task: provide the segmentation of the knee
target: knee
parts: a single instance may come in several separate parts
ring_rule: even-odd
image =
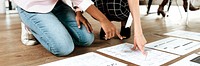
[[[94,39],[94,35],[92,34],[88,35],[86,35],[86,37],[82,39],[81,38],[77,44],[81,46],[89,46],[93,43]]]
[[[72,51],[73,53],[74,48],[74,44],[67,44],[63,45],[57,45],[52,48],[50,48],[50,50],[52,53],[53,54],[56,56],[66,56],[70,54]]]
[[[94,39],[94,36],[89,36],[91,37],[87,38],[86,39],[83,43],[83,45],[88,46],[89,46],[93,43]]]

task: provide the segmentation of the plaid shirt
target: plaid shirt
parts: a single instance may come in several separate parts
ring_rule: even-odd
[[[128,1],[126,0],[93,0],[93,1],[95,5],[101,12],[105,14],[108,19],[112,21],[126,21],[128,18],[130,10],[128,5]]]

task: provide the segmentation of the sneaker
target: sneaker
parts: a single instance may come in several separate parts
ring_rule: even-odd
[[[24,23],[21,22],[21,40],[24,45],[30,45],[28,46],[32,45],[36,45],[38,43],[34,36],[33,35],[24,24]]]

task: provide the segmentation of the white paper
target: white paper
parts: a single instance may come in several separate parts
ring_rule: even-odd
[[[196,57],[200,55],[194,54],[192,54],[188,56],[182,59],[181,60],[170,65],[168,66],[200,66],[200,64],[189,61]]]
[[[88,53],[81,55],[65,59],[49,63],[41,65],[39,66],[127,66],[127,64],[122,63],[111,59],[96,53],[92,52],[91,52],[89,53]]]
[[[164,39],[163,39],[150,43],[146,44],[146,47],[152,48],[160,50],[169,52],[180,55],[184,55],[199,48],[200,48],[200,42],[190,40],[179,38],[169,37]]]
[[[183,38],[191,39],[200,41],[200,33],[187,31],[177,30],[179,31],[168,32],[170,33],[165,33],[164,35],[174,36],[178,37]]]
[[[148,53],[147,56],[145,56],[139,51],[134,51],[130,49],[133,47],[133,44],[128,43],[124,43],[122,44],[121,44],[114,46],[101,49],[97,50],[97,51],[113,56],[126,61],[139,65],[144,66],[158,66],[163,64],[178,57],[179,57],[179,56],[163,52],[155,50],[145,48],[147,49],[144,50]]]
[[[133,19],[131,13],[130,13],[127,21],[125,26],[126,28],[131,26],[133,21]]]

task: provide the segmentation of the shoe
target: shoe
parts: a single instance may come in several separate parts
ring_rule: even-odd
[[[189,11],[190,10],[191,11],[195,11],[200,9],[195,7],[190,3]],[[187,9],[188,3],[189,2],[185,1],[184,0],[183,7],[185,11],[186,13],[187,11]]]
[[[22,23],[21,24],[21,40],[24,45],[30,45],[28,46],[33,45],[34,45],[38,44],[37,40],[35,38],[32,33],[27,29],[29,28],[25,28],[27,27]]]
[[[191,3],[189,9],[191,11],[195,11],[200,9],[195,7],[194,7]]]
[[[165,16],[166,15],[164,11],[163,12],[164,7],[160,6],[159,7],[157,11],[158,16],[159,15],[160,15],[161,13],[164,18]]]
[[[122,26],[121,28],[120,35],[124,38],[122,39],[126,39],[130,38],[131,34],[131,27],[124,28],[126,27],[124,26]]]

